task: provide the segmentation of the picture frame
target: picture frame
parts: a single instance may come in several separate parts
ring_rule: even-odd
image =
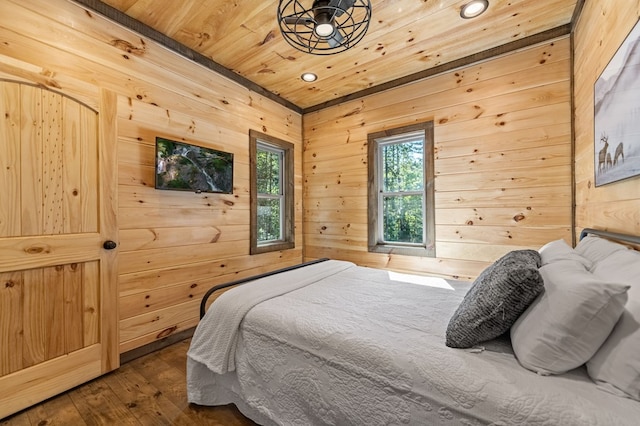
[[[595,187],[638,176],[640,171],[640,25],[638,21],[623,42],[602,72],[594,84],[594,163]]]

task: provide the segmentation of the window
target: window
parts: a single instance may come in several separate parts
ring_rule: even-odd
[[[368,135],[368,153],[369,175],[368,198],[369,226],[368,230],[369,250],[373,252],[435,257],[434,235],[435,231],[434,205],[433,138],[433,122],[428,122],[376,133]]]
[[[250,231],[251,245],[251,254],[294,248],[294,207],[293,144],[272,137],[255,131],[250,130],[250,162],[251,172],[250,181],[251,203],[251,227]]]

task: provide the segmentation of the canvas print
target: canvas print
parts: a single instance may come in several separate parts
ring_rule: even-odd
[[[595,178],[596,186],[602,185],[639,175],[640,171],[640,26],[637,22],[635,27],[627,37],[596,82],[594,89],[594,100]]]
[[[156,138],[156,189],[192,191],[194,192],[233,193],[233,154],[225,152],[161,138]]]

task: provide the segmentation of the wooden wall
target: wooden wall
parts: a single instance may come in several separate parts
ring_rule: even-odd
[[[100,88],[108,88],[118,94],[118,179],[120,352],[127,351],[197,325],[200,297],[210,285],[297,263],[302,260],[302,232],[296,234],[296,249],[255,256],[249,256],[249,128],[295,143],[296,228],[302,229],[302,127],[300,115],[165,49],[66,0],[0,1],[0,16],[12,18],[0,20],[0,78],[32,82],[68,94],[97,109]],[[234,195],[204,194],[158,191],[154,189],[154,145],[156,136],[186,141],[234,153]]]
[[[595,227],[615,231],[640,235],[640,177],[633,178],[600,186],[596,188],[594,184],[594,157],[595,153],[594,132],[594,83],[638,20],[640,13],[640,0],[600,0],[598,1],[586,1],[582,12],[574,31],[575,69],[574,73],[575,99],[575,128],[576,232],[585,227]]]
[[[569,36],[401,87],[305,115],[304,120],[304,225],[305,257],[330,257],[350,260],[363,265],[468,278],[473,278],[493,260],[513,249],[536,248],[551,240],[561,238],[571,241],[572,211],[570,48]],[[419,122],[432,119],[435,125],[436,259],[367,253],[367,134]]]

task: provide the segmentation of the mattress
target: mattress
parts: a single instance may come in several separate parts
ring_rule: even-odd
[[[300,280],[300,275],[272,277],[268,283],[250,283],[228,291],[214,303],[196,331],[188,357],[188,396],[190,402],[202,405],[236,404],[245,415],[264,425],[638,425],[640,403],[598,390],[582,367],[559,376],[540,376],[520,366],[514,356],[508,339],[498,339],[468,350],[448,348],[443,341],[449,319],[470,287],[470,283],[398,274],[341,262],[338,273],[321,274],[292,289],[291,282]],[[258,285],[283,285],[288,288],[279,295],[265,297],[245,311],[236,327],[232,351],[233,365],[216,373],[208,366],[207,353],[216,354],[207,319],[219,303],[242,299]],[[327,261],[317,268],[336,268],[335,261]]]

